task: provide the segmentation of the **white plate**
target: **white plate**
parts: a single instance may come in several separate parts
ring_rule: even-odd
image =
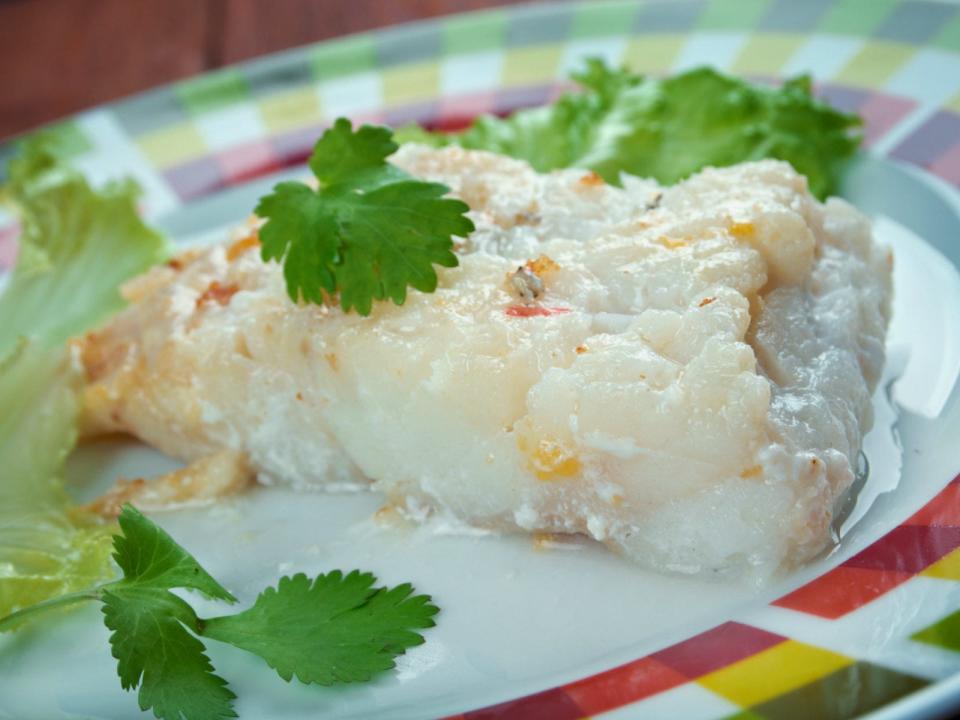
[[[334,689],[285,684],[257,658],[209,642],[213,663],[238,694],[237,710],[242,718],[424,718],[466,713],[467,718],[575,718],[611,710],[611,717],[722,718],[748,708],[763,718],[808,711],[841,718],[876,707],[883,717],[922,717],[959,701],[960,652],[909,638],[960,609],[960,536],[960,516],[916,522],[903,532],[902,523],[943,490],[960,469],[960,273],[960,203],[955,189],[928,174],[879,157],[897,148],[929,117],[902,114],[851,171],[843,193],[876,219],[877,236],[896,250],[895,311],[889,338],[886,378],[875,398],[877,424],[865,442],[870,473],[842,528],[843,541],[832,555],[763,589],[644,572],[586,541],[540,550],[527,537],[498,537],[437,527],[383,526],[370,518],[383,501],[374,494],[301,495],[265,488],[212,509],[155,516],[245,603],[283,574],[357,567],[374,571],[384,583],[411,581],[443,608],[427,642],[401,658],[397,671],[367,685]],[[169,88],[80,116],[74,123],[86,142],[77,161],[96,178],[132,172],[147,187],[146,208],[155,223],[180,242],[208,241],[251,210],[256,198],[282,174],[264,175],[263,168],[296,160],[317,131],[308,115],[300,127],[270,127],[269,103],[310,87],[334,112],[352,104],[357,114],[392,119],[453,116],[491,102],[547,97],[536,77],[522,75],[512,56],[522,51],[531,68],[553,51],[550,82],[584,54],[631,57],[631,42],[666,48],[679,43],[663,67],[679,68],[699,59],[729,67],[748,41],[742,33],[697,30],[680,36],[679,11],[702,3],[655,4],[642,11],[652,37],[611,33],[604,21],[634,6],[618,2],[511,10],[501,45],[430,56],[413,52],[434,36],[488,31],[490,16],[471,16],[376,35],[381,68],[359,67],[348,78],[301,77],[289,69],[329,51],[330,44],[297,51],[242,68],[254,90],[237,94],[223,73],[194,86]],[[92,606],[0,640],[0,718],[139,718],[135,696],[121,691],[99,614]],[[175,466],[174,462],[138,444],[112,441],[81,447],[68,464],[71,482],[81,496],[91,497],[118,477],[149,475]],[[430,59],[441,68],[429,93],[403,92],[391,72],[428,65]],[[804,62],[829,77],[824,61],[813,52],[824,39],[810,34],[786,65],[796,70]],[[855,583],[845,563],[866,548],[880,559],[856,562]],[[208,135],[221,126],[232,127],[233,137],[216,148]],[[591,19],[594,35],[578,35],[569,17]],[[565,17],[566,45],[549,35]],[[711,672],[697,672],[687,656],[698,658]],[[258,177],[248,182],[234,171],[240,166]],[[250,159],[266,137],[271,151]],[[186,147],[197,135],[206,143],[200,151]],[[461,80],[472,92],[454,101]],[[221,169],[220,179],[210,179],[210,162]],[[807,594],[777,601],[801,586]]]

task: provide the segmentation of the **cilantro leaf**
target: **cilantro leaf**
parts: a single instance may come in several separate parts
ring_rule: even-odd
[[[345,576],[335,571],[311,580],[303,574],[282,578],[276,587],[265,590],[250,609],[238,614],[206,621],[204,635],[236,646],[259,655],[287,682],[295,675],[301,682],[328,685],[338,682],[368,681],[374,674],[394,667],[394,657],[424,640],[415,630],[434,626],[432,618],[438,611],[425,594],[411,597],[413,590],[409,583],[390,589],[373,587],[375,580],[372,574],[354,571]]]
[[[372,299],[381,300],[390,298],[399,306],[405,302],[407,284],[422,292],[434,292],[438,279],[432,264],[453,268],[459,263],[451,248],[451,235],[465,235],[474,228],[459,212],[468,209],[462,202],[442,198],[448,189],[442,184],[413,181],[404,181],[385,185],[356,198],[352,212],[344,218],[343,258],[338,273],[342,307],[347,310],[354,306],[362,316],[371,312]],[[446,206],[457,204],[453,212],[445,212]]]
[[[231,706],[235,696],[224,680],[215,674],[201,642],[188,632],[184,626],[196,629],[198,619],[188,604],[165,589],[146,586],[119,584],[103,592],[103,611],[105,624],[112,632],[110,639],[113,655],[118,661],[118,673],[124,690],[140,687],[138,699],[141,710],[152,709],[156,717],[171,720],[213,720],[237,717]]]
[[[621,172],[654,178],[665,185],[677,182],[707,166],[723,166],[770,157],[787,161],[808,178],[812,193],[821,198],[835,191],[844,163],[855,153],[861,140],[859,116],[839,112],[814,98],[809,77],[796,77],[778,88],[755,85],[708,68],[698,68],[663,79],[645,77],[622,69],[612,69],[596,58],[574,77],[583,91],[564,94],[551,106],[520,110],[505,119],[487,115],[477,118],[471,127],[460,133],[428,133],[418,128],[399,130],[400,140],[439,145],[451,144],[491,151],[526,160],[539,172],[569,167],[594,170],[610,183],[619,184]]]
[[[124,689],[140,688],[138,698],[141,710],[153,709],[157,718],[195,720],[235,717],[232,707],[233,695],[223,679],[215,675],[202,643],[186,630],[198,633],[200,622],[191,606],[170,591],[171,587],[195,589],[214,599],[235,601],[232,595],[207,573],[192,556],[159,527],[127,503],[118,519],[122,533],[114,537],[114,558],[123,572],[123,578],[102,587],[104,622],[112,632],[110,639],[113,655],[118,661],[118,672]]]
[[[208,574],[190,554],[140,512],[127,503],[118,518],[121,534],[114,537],[114,557],[124,576],[83,596],[99,598],[123,689],[138,689],[138,704],[164,720],[198,720],[232,718],[234,694],[213,669],[201,638],[223,641],[262,657],[283,679],[322,684],[364,681],[394,666],[394,657],[425,641],[416,630],[432,627],[437,609],[426,595],[416,595],[408,583],[390,589],[373,587],[377,579],[370,573],[334,571],[311,580],[302,574],[281,578],[276,588],[267,588],[248,610],[232,615],[202,620],[185,600],[169,591],[174,588],[197,589],[211,598],[234,602],[233,596]],[[0,617],[0,625],[11,620]],[[63,598],[60,603],[78,599]]]
[[[385,162],[398,148],[389,129],[381,126],[364,125],[355,133],[351,133],[351,123],[345,118],[338,118],[331,129],[324,133],[316,144],[308,165],[323,188],[340,185],[356,189],[371,189],[382,183],[409,177],[399,169]]]
[[[319,138],[308,164],[319,182],[317,191],[295,182],[280,183],[258,203],[254,213],[267,220],[260,233],[263,259],[281,261],[290,298],[319,304],[337,292],[344,312],[355,308],[361,315],[369,315],[374,300],[390,299],[399,306],[405,302],[408,285],[423,292],[433,292],[438,284],[434,265],[456,267],[457,257],[452,251],[452,236],[467,236],[475,228],[465,214],[470,208],[459,200],[443,197],[450,190],[443,185],[416,180],[386,161],[397,148],[389,129],[365,125],[354,133],[348,120],[341,118]]]
[[[234,602],[235,598],[205,571],[193,557],[170,537],[164,530],[152,522],[131,505],[126,504],[118,520],[123,534],[114,537],[114,559],[123,572],[125,578],[107,587],[121,586],[126,587],[143,586],[165,590],[173,588],[185,588],[197,590],[210,598]]]

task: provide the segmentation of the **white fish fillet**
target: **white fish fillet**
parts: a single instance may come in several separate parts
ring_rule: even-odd
[[[129,309],[80,342],[88,376],[84,423],[87,434],[126,431],[183,460],[198,459],[225,449],[243,452],[262,481],[318,489],[371,484],[401,505],[446,513],[483,528],[587,534],[645,566],[683,572],[765,572],[807,560],[830,544],[833,509],[852,481],[862,436],[871,424],[871,393],[880,375],[891,292],[890,253],[873,242],[867,220],[842,199],[820,204],[807,193],[806,181],[783,162],[766,161],[706,171],[670,189],[627,177],[623,190],[604,184],[594,174],[570,170],[540,176],[523,163],[483,152],[406,146],[393,161],[418,176],[444,182],[471,206],[477,232],[460,243],[460,267],[440,270],[435,294],[411,292],[405,305],[378,304],[369,318],[289,301],[278,264],[264,264],[250,239],[190,252],[128,284]],[[538,257],[518,280],[510,274]]]

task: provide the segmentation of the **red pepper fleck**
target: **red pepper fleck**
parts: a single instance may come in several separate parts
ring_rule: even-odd
[[[519,305],[511,305],[506,308],[505,313],[511,317],[532,317],[539,316],[543,317],[568,313],[572,311],[568,308]]]
[[[222,285],[218,281],[213,281],[206,290],[196,299],[196,307],[198,308],[207,303],[211,302],[215,302],[221,305],[227,305],[234,294],[240,289],[236,284]]]

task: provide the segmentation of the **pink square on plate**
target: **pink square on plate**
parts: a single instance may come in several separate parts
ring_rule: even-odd
[[[484,92],[480,93],[464,94],[441,98],[439,109],[439,115],[433,124],[434,129],[449,131],[462,129],[468,126],[473,119],[479,115],[493,112],[495,95],[491,92]]]
[[[943,179],[955,185],[960,186],[960,143],[957,143],[945,153],[931,163],[929,170]]]
[[[899,97],[879,94],[873,94],[859,109],[859,113],[864,117],[865,145],[870,146],[883,136],[906,116],[917,105],[914,101]]]
[[[277,159],[269,142],[264,140],[260,140],[231,148],[219,154],[217,160],[224,174],[224,178],[228,184],[232,184],[265,174],[277,168],[278,164]]]
[[[13,267],[15,263],[17,254],[17,244],[16,240],[19,234],[19,224],[15,224],[0,228],[0,272]]]

